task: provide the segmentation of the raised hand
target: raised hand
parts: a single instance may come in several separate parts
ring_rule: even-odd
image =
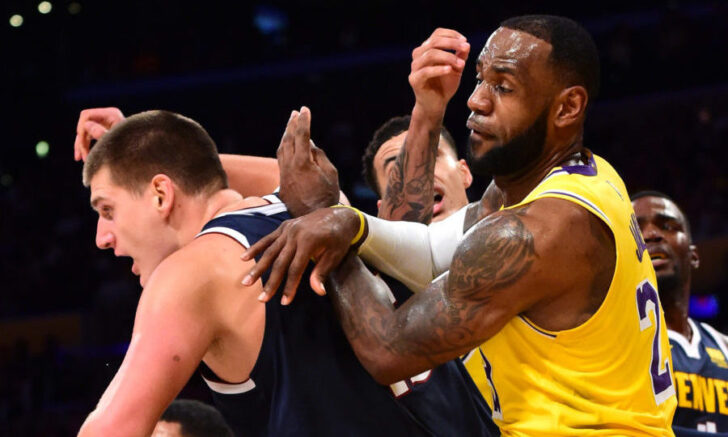
[[[434,118],[441,117],[447,104],[457,90],[470,48],[466,38],[455,30],[439,28],[432,33],[430,37],[412,52],[411,72],[409,76],[409,82],[415,94],[416,100],[416,107]]]
[[[76,161],[85,160],[89,152],[91,140],[97,140],[102,136],[114,125],[121,121],[125,118],[123,114],[118,108],[112,107],[94,108],[82,110],[77,123],[77,132],[74,144],[74,158]]]
[[[280,172],[280,198],[286,205],[290,213],[295,217],[301,216],[317,209],[337,204],[339,197],[338,172],[328,159],[323,151],[314,145],[310,138],[311,112],[305,105],[300,112],[293,111],[289,120],[277,151],[277,155]]]
[[[288,276],[286,282],[281,303],[285,305],[291,302],[295,295],[302,276],[310,260],[315,259],[316,264],[311,273],[310,280],[311,288],[319,295],[325,295],[323,282],[328,275],[341,261],[349,250],[351,241],[359,232],[361,224],[359,214],[347,208],[323,208],[302,217],[286,221],[275,231],[263,238],[253,245],[242,255],[242,259],[249,260],[263,252],[261,257],[243,280],[244,285],[253,285],[272,264],[271,273],[258,300],[268,301],[277,291],[284,277]]]

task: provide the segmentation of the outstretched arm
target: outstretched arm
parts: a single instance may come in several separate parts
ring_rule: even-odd
[[[413,51],[409,81],[416,98],[409,127],[404,144],[389,171],[387,187],[379,211],[379,217],[389,220],[402,220],[429,223],[432,218],[434,195],[434,169],[442,124],[446,106],[458,88],[470,47],[465,37],[454,30],[438,28],[425,42]]]
[[[273,158],[269,158],[253,156],[226,154],[219,155],[224,170],[227,176],[230,188],[238,192],[245,197],[254,196],[261,196],[272,193],[279,185],[279,169],[277,160]]]

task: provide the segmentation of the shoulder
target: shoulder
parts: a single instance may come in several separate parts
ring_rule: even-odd
[[[210,233],[197,238],[162,261],[153,273],[145,287],[142,297],[162,301],[188,302],[193,305],[199,305],[203,307],[212,303],[220,291],[242,281],[244,274],[254,263],[250,261],[242,261],[240,257],[244,248],[239,242],[229,236],[218,233]]]
[[[556,198],[543,198],[524,205],[495,212],[473,226],[465,236],[454,257],[451,272],[464,273],[473,279],[473,269],[480,269],[481,278],[489,277],[488,287],[508,286],[517,280],[524,284],[530,284],[542,290],[561,291],[567,288],[583,286],[588,288],[600,268],[611,272],[616,254],[607,226],[584,208],[572,202]],[[486,277],[481,274],[490,272]]]
[[[597,247],[602,245],[593,238],[595,224],[599,224],[600,220],[586,209],[575,203],[557,198],[540,198],[527,204],[494,212],[477,224],[473,230],[480,229],[482,233],[491,233],[503,238],[534,241],[537,249],[556,249],[577,245],[582,246],[594,243]]]

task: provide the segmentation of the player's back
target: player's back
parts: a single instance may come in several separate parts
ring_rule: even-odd
[[[303,280],[292,305],[282,306],[277,298],[265,303],[265,330],[259,355],[248,380],[235,384],[222,381],[203,365],[203,375],[212,392],[216,404],[238,435],[261,436],[358,436],[447,435],[428,430],[402,405],[396,401],[389,388],[376,383],[357,360],[344,335],[328,298],[316,295]],[[265,196],[272,204],[219,215],[207,223],[200,234],[217,233],[228,235],[245,246],[249,246],[278,227],[282,221],[290,218],[283,204],[274,196]]]
[[[670,427],[675,401],[672,383],[666,327],[656,290],[655,274],[638,228],[623,182],[607,162],[591,155],[589,164],[554,169],[517,207],[546,197],[557,198],[577,203],[603,221],[612,232],[616,248],[615,270],[606,296],[597,311],[584,323],[574,328],[556,332],[543,329],[524,316],[515,317],[498,333],[481,346],[486,361],[484,372],[490,384],[482,390],[494,409],[493,415],[504,435],[565,435],[578,436],[607,435],[671,435]]]
[[[668,331],[672,353],[675,385],[677,394],[678,405],[673,422],[677,435],[681,428],[713,433],[717,432],[728,433],[728,349],[722,340],[721,336],[715,329],[704,323],[695,323],[690,319],[687,319],[693,335],[689,342],[680,332]]]

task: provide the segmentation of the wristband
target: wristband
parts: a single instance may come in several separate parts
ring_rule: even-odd
[[[360,222],[360,226],[358,231],[350,243],[350,247],[356,245],[361,239],[364,233],[366,220],[362,212],[356,208],[349,206],[350,205],[337,204],[330,207],[333,208],[347,208],[357,213]]]

